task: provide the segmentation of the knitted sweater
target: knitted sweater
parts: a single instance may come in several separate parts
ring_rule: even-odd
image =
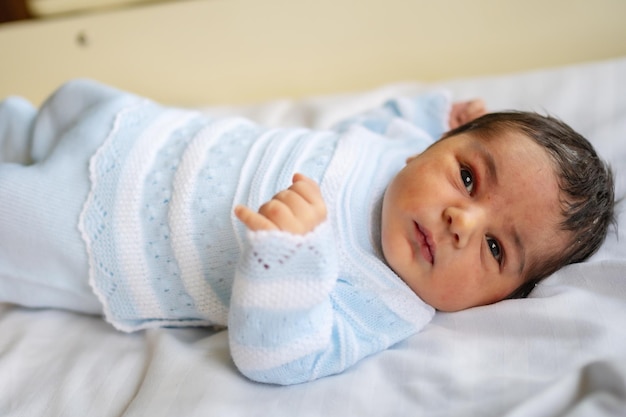
[[[301,129],[267,129],[242,118],[213,119],[192,111],[163,107],[143,99],[132,100],[116,117],[112,129],[90,162],[91,189],[78,224],[89,256],[90,283],[104,307],[106,319],[124,332],[163,326],[228,325],[232,356],[239,370],[253,380],[289,385],[340,372],[364,357],[376,353],[419,331],[431,318],[433,313],[384,262],[380,245],[380,208],[385,188],[410,155],[420,152],[445,130],[449,103],[445,94],[431,94],[409,99],[393,100],[381,108],[343,123],[330,132]],[[295,235],[278,231],[250,232],[231,214],[235,204],[244,204],[255,209],[289,185],[294,172],[303,173],[319,183],[328,209],[328,219],[308,235]]]

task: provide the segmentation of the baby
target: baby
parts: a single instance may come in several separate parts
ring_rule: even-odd
[[[228,325],[231,354],[239,370],[252,380],[281,384],[298,383],[341,372],[353,364],[420,331],[437,311],[455,311],[527,295],[537,282],[564,265],[586,259],[600,246],[613,219],[613,183],[611,173],[585,139],[558,120],[531,113],[515,112],[486,114],[481,100],[451,105],[446,94],[436,93],[390,101],[384,106],[344,122],[332,130],[268,129],[242,118],[214,119],[193,111],[171,108],[93,82],[80,80],[63,85],[38,111],[19,98],[8,98],[0,107],[0,301],[40,308],[59,308],[103,316],[119,330],[132,331],[154,327]]]

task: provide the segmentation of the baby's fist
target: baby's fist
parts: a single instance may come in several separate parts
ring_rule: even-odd
[[[450,129],[454,129],[479,117],[484,116],[487,112],[485,102],[481,99],[468,100],[470,101],[453,103],[449,119],[449,125]]]
[[[257,213],[245,206],[237,205],[234,210],[236,217],[252,231],[267,230],[280,230],[296,234],[305,234],[313,230],[326,219],[327,211],[319,186],[315,181],[301,174],[295,174],[290,187],[277,193],[271,200],[261,206]]]

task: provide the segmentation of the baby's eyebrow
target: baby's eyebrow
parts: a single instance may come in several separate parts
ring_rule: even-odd
[[[498,179],[496,166],[494,157],[485,145],[479,140],[472,140],[472,149],[478,153],[479,157],[483,162],[485,164],[487,173],[487,177],[490,182],[496,185],[498,184]]]
[[[518,272],[521,277],[525,266],[525,249],[519,234],[515,226],[512,226],[512,234],[514,243],[517,250],[519,263],[519,270]]]

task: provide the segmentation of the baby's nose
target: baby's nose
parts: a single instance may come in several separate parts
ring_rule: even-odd
[[[474,234],[481,229],[481,225],[484,219],[484,214],[479,208],[473,207],[467,207],[463,208],[455,207],[449,207],[444,212],[444,219],[447,223],[450,232],[453,236],[456,245],[461,248],[466,246]]]

